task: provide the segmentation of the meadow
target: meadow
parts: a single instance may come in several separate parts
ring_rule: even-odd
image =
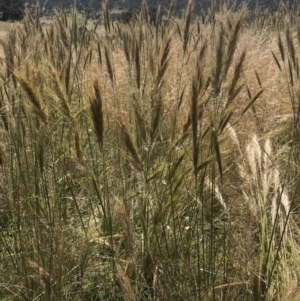
[[[166,11],[158,8],[155,21],[150,20],[147,3],[129,23],[111,22],[107,2],[103,5],[102,18],[94,23],[76,13],[57,12],[50,22],[42,23],[39,8],[33,15],[28,12],[21,24],[1,24],[0,60],[0,300],[26,301],[139,300],[213,300],[300,301],[300,220],[299,216],[300,194],[300,6],[289,9],[282,4],[276,12],[249,11],[246,7],[234,11],[224,6],[217,10],[212,7],[197,17],[193,12],[193,3],[189,2],[181,19],[173,14],[173,5]]]

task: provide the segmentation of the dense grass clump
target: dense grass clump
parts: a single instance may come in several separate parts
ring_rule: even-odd
[[[212,9],[196,18],[190,1],[181,19],[175,18],[172,13],[172,4],[168,13],[158,7],[155,22],[149,20],[149,10],[146,3],[128,24],[112,22],[106,3],[103,7],[103,17],[93,25],[76,14],[56,13],[51,23],[42,25],[39,10],[33,16],[27,12],[23,22],[12,27],[1,45],[3,52],[0,71],[0,300],[251,300],[260,301],[283,300],[299,300],[300,261],[299,256],[300,134],[299,7],[291,12],[283,6],[271,15],[248,11],[244,8],[234,12],[222,6],[219,11]]]

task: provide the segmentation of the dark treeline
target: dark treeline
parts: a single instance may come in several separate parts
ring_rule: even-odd
[[[281,0],[247,0],[249,1],[239,0],[235,1],[231,0],[194,0],[195,12],[196,12],[202,9],[207,9],[211,7],[214,1],[215,6],[219,7],[221,3],[226,2],[230,6],[234,5],[237,8],[245,2],[250,9],[254,9],[258,7],[262,9],[268,9],[273,10],[277,8]],[[37,1],[39,2],[40,6],[45,8],[47,10],[52,10],[53,8],[60,9],[68,9],[74,5],[74,0],[32,0],[28,0],[29,5],[35,5]],[[109,0],[108,3],[110,8],[114,8],[128,10],[136,10],[140,9],[143,0]],[[86,10],[91,7],[95,10],[101,9],[102,4],[103,0],[76,0],[76,6],[79,11]],[[159,5],[167,8],[170,6],[171,0],[148,0],[147,2],[149,6],[155,7]],[[175,6],[175,12],[180,13],[186,6],[188,0],[184,1],[178,0]],[[286,5],[288,2],[291,4],[295,2],[300,2],[299,0],[285,0],[283,1]]]
[[[24,11],[25,5],[24,0],[0,0],[0,10],[1,20],[5,21],[12,20],[20,20],[22,19],[24,15]]]
[[[72,9],[75,3],[78,11],[88,13],[95,16],[99,15],[104,0],[28,0],[27,3],[29,9],[33,10],[37,3],[39,3],[43,13],[47,15],[53,14],[53,9],[60,10]],[[280,0],[250,0],[246,1],[239,0],[235,1],[231,0],[194,0],[194,11],[196,14],[200,14],[201,10],[205,10],[213,7],[217,10],[225,1],[228,5],[226,6],[238,9],[244,3],[246,3],[249,9],[257,9],[275,11],[281,2]],[[25,6],[25,0],[0,0],[0,17],[2,21],[13,20],[20,20],[23,18]],[[142,4],[143,0],[109,0],[108,2],[110,10],[113,8],[125,11],[134,11],[139,10]],[[163,9],[169,7],[171,3],[171,0],[148,0],[147,3],[150,8],[154,8],[160,5]],[[174,13],[178,15],[183,11],[188,1],[181,1],[176,1]],[[289,3],[291,8],[294,5],[298,6],[300,0],[290,0],[286,1],[281,1],[287,6]]]

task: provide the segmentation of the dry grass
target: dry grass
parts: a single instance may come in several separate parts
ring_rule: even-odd
[[[7,22],[0,21],[0,40],[4,41],[5,40],[10,29],[11,29],[17,25]],[[0,44],[0,58],[4,58],[4,51],[3,46],[4,45]]]
[[[149,24],[149,7],[144,3],[140,13],[128,24],[112,23],[106,1],[103,5],[104,25],[84,32],[79,27],[81,23],[87,25],[88,21],[75,16],[71,17],[59,12],[47,26],[42,26],[38,17],[27,14],[22,24],[10,29],[10,33],[1,45],[5,49],[0,67],[0,115],[1,119],[0,172],[0,297],[4,300],[155,300],[297,300],[300,265],[299,252],[299,114],[300,110],[298,16],[287,10],[271,15],[252,14],[244,9],[234,12],[223,7],[220,12],[211,11],[195,19],[191,1],[181,19],[176,18],[169,12],[169,25],[164,25],[158,9],[156,22]],[[278,29],[269,25],[278,20]]]

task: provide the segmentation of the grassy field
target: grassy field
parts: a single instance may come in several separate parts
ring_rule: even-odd
[[[85,20],[75,14],[71,19],[65,13],[57,13],[49,24],[43,26],[38,11],[35,16],[27,13],[21,24],[1,24],[0,105],[0,300],[28,301],[37,300],[127,300],[213,300],[300,301],[300,239],[299,235],[300,157],[300,66],[300,7],[289,11],[284,6],[270,15],[243,9],[234,12],[223,7],[218,11],[210,10],[197,17],[193,13],[193,5],[189,3],[181,19],[172,16],[172,5],[164,21],[159,9],[154,23],[150,24],[147,5],[143,6],[140,13],[127,24],[111,22],[107,5],[103,7],[103,24],[88,24],[89,31],[82,30]]]
[[[5,40],[10,29],[12,29],[14,26],[15,25],[9,22],[6,22],[0,21],[0,40],[4,41]],[[4,58],[4,50],[3,45],[0,45],[0,58]]]

